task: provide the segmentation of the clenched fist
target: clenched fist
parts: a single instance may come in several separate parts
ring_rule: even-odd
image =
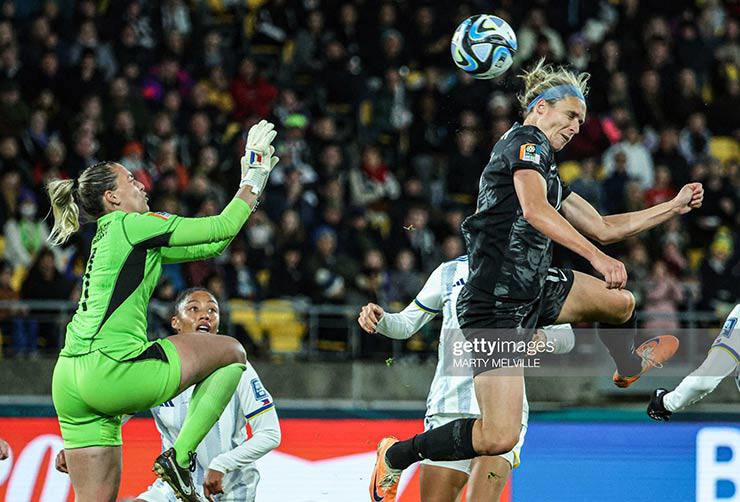
[[[364,331],[371,333],[375,332],[378,323],[386,312],[378,305],[373,303],[369,303],[363,307],[358,318],[358,322]]]
[[[700,208],[703,202],[704,190],[701,183],[690,183],[683,186],[682,188],[673,200],[676,211],[680,214],[685,214],[689,212],[693,209]]]

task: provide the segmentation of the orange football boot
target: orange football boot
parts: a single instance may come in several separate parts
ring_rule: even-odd
[[[679,341],[675,336],[669,335],[662,335],[646,340],[635,350],[635,354],[641,358],[642,362],[642,369],[638,374],[631,376],[626,376],[620,375],[616,370],[613,376],[613,381],[616,386],[622,388],[627,388],[653,367],[659,368],[676,353],[679,346]]]

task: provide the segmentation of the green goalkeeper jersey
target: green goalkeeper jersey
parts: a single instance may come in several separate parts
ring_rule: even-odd
[[[78,308],[67,327],[65,343],[60,356],[77,356],[99,351],[116,360],[122,360],[142,349],[147,342],[147,306],[160,277],[162,264],[199,260],[217,256],[225,249],[244,224],[251,212],[249,204],[235,197],[218,216],[199,218],[186,218],[164,213],[125,213],[117,210],[97,219],[97,231],[92,242],[90,257],[86,265]]]

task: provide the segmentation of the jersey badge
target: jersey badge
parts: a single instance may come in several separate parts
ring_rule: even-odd
[[[523,144],[520,148],[519,155],[519,159],[523,161],[531,162],[536,163],[540,163],[541,157],[541,146],[534,144]]]
[[[262,401],[266,399],[267,395],[266,391],[262,385],[260,380],[257,378],[251,379],[251,384],[254,395],[256,401]]]
[[[725,323],[720,333],[720,337],[730,338],[734,329],[735,329],[737,322],[738,318],[732,317],[734,318],[728,318]]]

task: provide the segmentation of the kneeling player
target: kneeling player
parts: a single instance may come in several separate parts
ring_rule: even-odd
[[[202,493],[208,500],[214,500],[212,495],[221,494],[219,501],[247,502],[255,500],[256,488],[260,477],[254,462],[278,446],[281,439],[280,427],[271,396],[263,386],[253,367],[247,362],[236,392],[215,425],[207,434],[197,448],[197,460],[193,480],[196,487],[203,486]],[[176,333],[188,333],[201,332],[217,336],[219,325],[219,305],[211,293],[203,288],[193,288],[183,291],[176,300],[171,324]],[[191,386],[174,398],[151,410],[162,439],[162,451],[169,449],[182,428],[193,390]],[[177,502],[175,494],[167,484],[158,479],[148,490],[138,496],[137,501],[146,502]],[[57,459],[57,469],[67,472],[63,449]],[[253,436],[247,440],[245,428],[248,422]]]
[[[738,303],[729,315],[719,335],[714,342],[704,362],[693,372],[682,380],[680,384],[672,391],[661,388],[654,391],[647,412],[652,419],[668,421],[672,413],[680,410],[696,402],[713,391],[722,379],[734,372],[739,391],[740,389],[740,327],[738,319],[740,319],[740,305]]]
[[[399,313],[385,313],[381,307],[372,303],[363,307],[358,322],[366,332],[377,332],[394,339],[408,339],[438,314],[443,313],[443,324],[438,349],[438,362],[427,401],[425,420],[425,430],[436,428],[461,418],[476,418],[481,415],[474,391],[472,377],[450,375],[451,361],[450,336],[460,330],[456,314],[457,297],[469,273],[467,255],[441,264],[431,275],[415,300]],[[467,494],[468,500],[498,500],[513,469],[519,465],[521,448],[523,444],[528,422],[528,404],[525,396],[523,401],[522,426],[518,442],[512,451],[496,456],[484,456],[471,459],[452,461],[441,461],[423,460],[421,468],[421,499],[425,502],[455,502],[470,477]],[[569,324],[549,327],[535,335],[543,342],[552,342],[556,353],[570,352],[574,344],[573,332]],[[546,294],[562,294],[570,285],[554,268],[546,287]],[[558,315],[549,313],[544,318],[554,319]]]

